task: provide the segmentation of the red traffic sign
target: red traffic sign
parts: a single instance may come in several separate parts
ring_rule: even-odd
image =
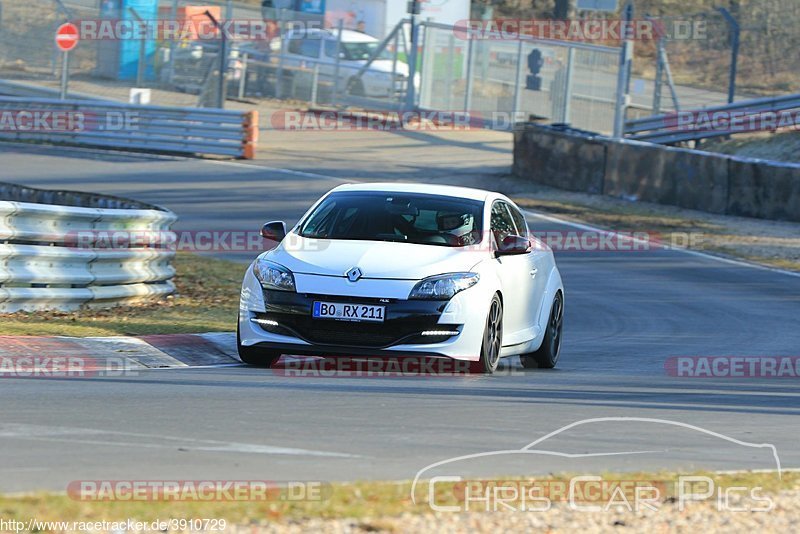
[[[57,30],[55,38],[56,44],[61,51],[68,52],[77,46],[79,39],[79,31],[76,25],[72,23],[63,23]]]

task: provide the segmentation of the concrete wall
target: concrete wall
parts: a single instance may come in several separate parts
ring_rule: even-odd
[[[783,220],[800,221],[800,166],[759,160],[743,159],[717,154],[631,141],[618,141],[578,131],[560,130],[540,125],[529,124],[515,132],[513,174],[545,185],[571,190],[671,205],[714,213]]]

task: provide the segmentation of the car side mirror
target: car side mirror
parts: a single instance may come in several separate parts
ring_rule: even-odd
[[[497,257],[506,256],[527,254],[531,249],[531,245],[529,239],[516,235],[510,235],[505,237],[498,247],[496,254]]]
[[[261,229],[261,236],[266,239],[278,242],[282,241],[287,233],[285,221],[272,221],[264,224]]]

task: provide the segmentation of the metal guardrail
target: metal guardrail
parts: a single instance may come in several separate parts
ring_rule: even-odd
[[[256,111],[247,112],[227,110],[137,105],[105,101],[63,100],[44,98],[0,97],[0,114],[17,116],[21,113],[39,114],[50,113],[50,121],[56,114],[69,121],[57,129],[44,121],[42,126],[35,123],[30,127],[20,127],[17,121],[12,121],[13,128],[8,127],[9,119],[4,119],[0,128],[0,140],[49,142],[117,149],[128,149],[158,152],[223,155],[249,159],[254,157],[258,136],[258,116]]]
[[[175,236],[169,229],[178,217],[172,212],[159,209],[128,209],[67,206],[0,200],[0,313],[54,309],[68,311],[83,307],[104,307],[160,298],[174,292],[173,278],[175,271],[170,262],[175,254],[173,250],[159,247],[117,248],[103,247],[111,238],[126,239],[133,235],[156,236],[163,240],[174,242]],[[98,204],[91,195],[85,195],[91,204]],[[12,191],[13,186],[4,188],[3,192]],[[113,204],[121,199],[110,199]]]
[[[661,144],[670,144],[688,141],[693,141],[751,131],[744,127],[734,130],[729,128],[719,129],[709,129],[705,125],[697,123],[697,117],[702,116],[712,117],[717,113],[729,118],[733,114],[738,114],[742,122],[746,123],[759,114],[783,112],[800,108],[800,93],[782,96],[747,100],[724,105],[705,108],[698,110],[652,116],[626,122],[625,135],[631,139]],[[785,126],[793,126],[797,117],[791,116],[786,119],[792,123]],[[682,113],[684,118],[679,122],[679,117]]]
[[[0,95],[16,97],[53,98],[60,98],[60,90],[22,81],[0,80]],[[104,98],[92,95],[70,91],[68,96],[72,99],[85,100],[106,100]]]

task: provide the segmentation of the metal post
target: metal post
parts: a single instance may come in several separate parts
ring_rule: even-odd
[[[172,84],[174,79],[175,71],[175,40],[174,36],[170,39],[169,46],[169,55],[168,78],[169,83]],[[171,7],[171,19],[173,22],[177,21],[178,4],[178,0],[173,0]]]
[[[452,105],[453,81],[453,74],[455,50],[455,37],[454,32],[449,32],[448,49],[446,67],[445,85],[446,91],[446,98],[445,109],[449,111]]]
[[[67,97],[68,92],[69,66],[69,52],[62,52],[62,69],[61,73],[60,94],[60,99],[64,101]]]
[[[473,47],[474,39],[468,39],[467,56],[467,61],[466,84],[465,90],[464,111],[468,113],[471,106],[472,94],[472,79]]]
[[[421,94],[423,90],[423,82],[426,82],[427,78],[425,70],[427,66],[425,50],[430,39],[431,28],[429,24],[433,19],[429,18],[424,22],[419,25],[425,28],[422,37],[422,41],[419,47],[421,48],[423,52],[419,60],[419,70],[421,82],[418,93],[415,89],[415,108],[418,107],[421,99]]]
[[[397,72],[397,66],[399,50],[399,38],[400,32],[395,33],[393,47],[394,47],[392,65],[392,95],[391,97],[393,101],[397,92],[396,90]]]
[[[233,15],[233,4],[232,0],[226,0],[225,19],[227,20],[231,20],[234,18]]]
[[[664,64],[664,52],[663,37],[658,39],[657,46],[657,60],[654,91],[653,102],[652,106],[654,115],[660,114],[661,107]]]
[[[220,46],[220,62],[219,69],[218,92],[218,99],[217,106],[220,110],[224,108],[226,97],[226,84],[227,58],[228,53],[227,50],[227,39],[224,31],[220,28],[221,35]]]
[[[634,9],[632,0],[629,0],[624,8],[624,23],[625,41],[621,49],[616,92],[616,106],[613,133],[614,138],[622,138],[624,134],[625,123],[629,98],[628,89],[633,51],[633,46],[631,26],[631,22],[633,18]]]
[[[312,81],[311,96],[311,105],[316,107],[317,103],[318,94],[319,72],[319,62],[315,62],[313,69]]]
[[[522,78],[523,68],[523,41],[520,35],[519,37],[517,51],[517,61],[515,79],[514,101],[513,103],[512,116],[516,117],[516,115],[519,111],[521,106],[522,84],[523,82]]]
[[[136,85],[138,87],[142,87],[144,80],[144,75],[146,56],[146,42],[143,36],[139,41],[139,51],[137,64]],[[129,7],[128,9],[137,22],[141,24],[143,20],[138,13],[133,7]]]
[[[278,31],[281,38],[281,47],[280,54],[278,58],[278,64],[276,72],[275,93],[276,98],[281,98],[283,93],[282,89],[283,81],[283,68],[284,56],[287,51],[287,41],[286,30],[284,26],[284,9],[280,9],[278,12]]]
[[[405,109],[410,111],[415,109],[416,96],[415,95],[415,86],[414,82],[415,78],[416,70],[418,39],[418,26],[416,20],[415,9],[412,9],[410,20],[410,49],[408,59],[408,75],[406,96]],[[413,0],[415,4],[418,0]]]
[[[247,72],[248,66],[248,62],[249,56],[245,51],[242,56],[242,68],[239,82],[238,97],[239,99],[243,99],[245,95],[246,89]]]
[[[671,95],[673,101],[673,105],[676,112],[679,112],[681,108],[670,66],[669,60],[665,49],[663,52],[663,67],[667,82]]]
[[[731,63],[730,68],[728,96],[728,103],[733,103],[735,99],[736,82],[738,66],[738,59],[740,44],[740,37],[741,29],[739,23],[727,9],[720,7],[718,9],[725,19],[731,29],[732,37]]]
[[[570,124],[571,106],[571,101],[573,86],[573,74],[574,64],[575,48],[569,46],[564,84],[564,103],[562,111],[562,122]]]
[[[337,105],[339,93],[339,84],[340,70],[341,56],[340,58],[341,50],[341,45],[343,26],[343,19],[339,19],[337,26],[337,39],[336,52],[334,72],[333,100],[332,104]]]
[[[204,14],[209,18],[220,33],[219,62],[219,76],[218,83],[217,106],[219,109],[223,109],[226,97],[226,81],[227,59],[227,38],[224,30],[219,22],[207,9]]]

